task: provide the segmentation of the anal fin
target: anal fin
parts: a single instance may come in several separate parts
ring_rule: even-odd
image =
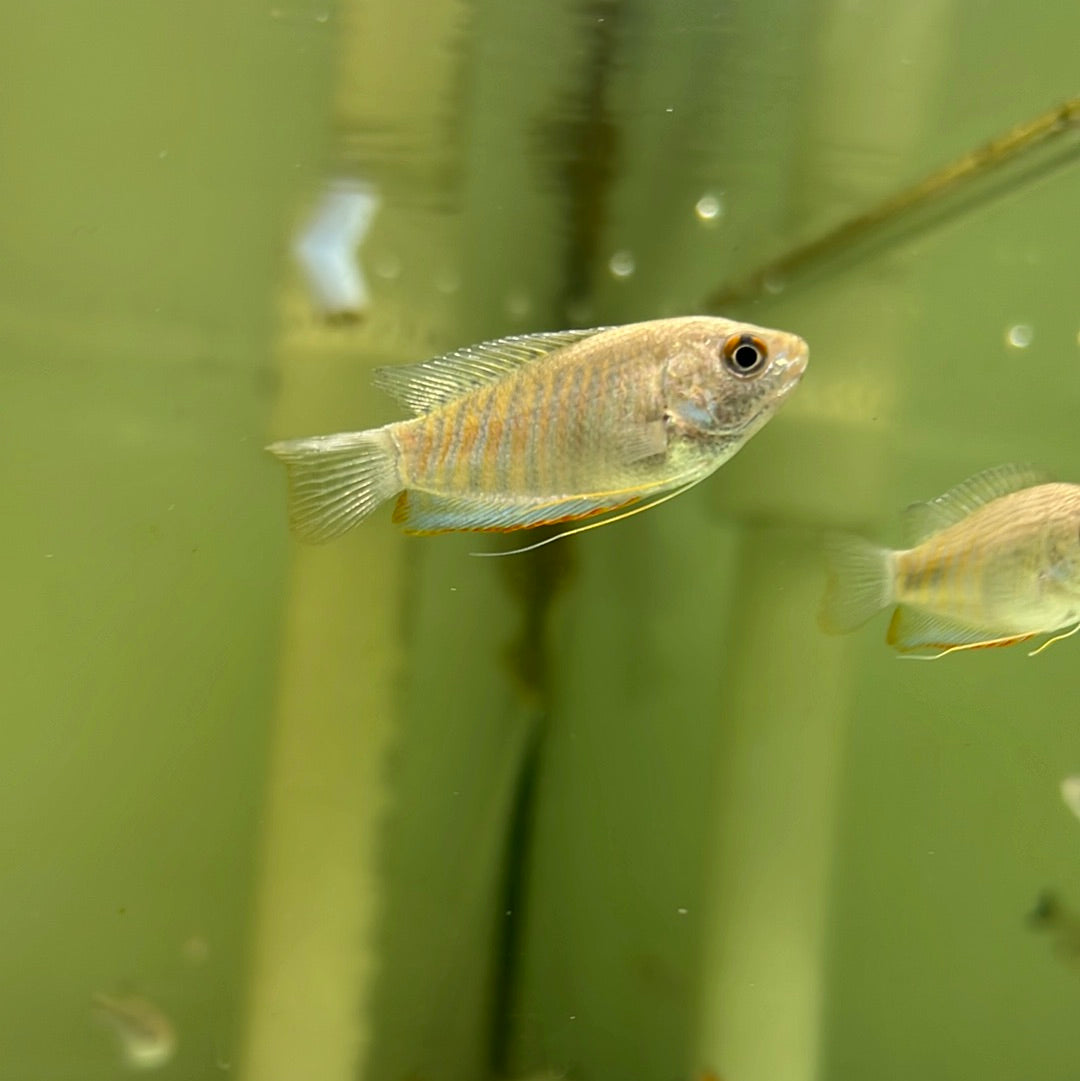
[[[459,531],[509,532],[585,518],[623,507],[638,501],[645,494],[620,492],[590,495],[512,500],[490,496],[448,495],[413,489],[400,494],[393,513],[393,520],[409,534],[428,534]]]
[[[624,429],[612,436],[613,457],[619,465],[631,465],[666,453],[668,449],[668,439],[666,427],[662,419],[626,425]]]
[[[902,652],[912,652],[920,650],[936,650],[935,657],[959,651],[1010,646],[1036,637],[1035,631],[1011,635],[998,635],[984,627],[978,627],[901,605],[894,611],[886,636],[886,642]]]
[[[902,659],[935,660],[956,652],[970,651],[981,649],[1005,647],[1021,643],[1035,637],[1033,633],[1012,636],[956,645],[934,644],[928,644],[922,648],[930,648],[938,650],[933,653],[922,653],[908,652],[902,653]],[[1034,656],[1044,648],[1058,639],[1051,639],[1049,642],[1029,653],[1028,656]]]

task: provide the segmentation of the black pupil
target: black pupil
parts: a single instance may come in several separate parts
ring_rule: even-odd
[[[732,360],[739,369],[745,371],[753,369],[760,362],[760,352],[756,346],[748,342],[743,342],[738,345],[732,354]]]

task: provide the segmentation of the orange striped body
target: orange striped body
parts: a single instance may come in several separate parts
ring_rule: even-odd
[[[916,547],[894,553],[895,602],[975,626],[993,628],[1005,636],[1046,632],[1078,621],[1080,611],[1080,486],[1056,483],[1036,486],[995,499],[950,527],[935,534]]]
[[[663,462],[653,462],[647,470],[628,468],[617,453],[622,432],[661,419],[660,362],[649,356],[599,355],[583,349],[543,363],[532,364],[498,382],[480,388],[417,419],[390,426],[401,451],[401,470],[404,486],[441,494],[482,494],[528,497],[605,490],[650,474],[665,475]]]

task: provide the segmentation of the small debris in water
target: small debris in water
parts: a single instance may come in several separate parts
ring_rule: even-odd
[[[209,956],[209,946],[205,938],[198,933],[194,933],[186,939],[181,948],[182,957],[187,963],[193,966],[200,966],[206,962]]]
[[[379,256],[374,263],[374,272],[377,276],[386,280],[392,280],[398,278],[402,271],[402,265],[400,259],[392,253],[390,253]]]
[[[147,1070],[159,1068],[171,1060],[177,1048],[177,1036],[173,1024],[160,1008],[148,999],[137,995],[113,995],[98,992],[92,999],[95,1017],[114,1031],[118,1040],[123,1061],[130,1069]]]
[[[452,271],[445,271],[438,274],[435,279],[435,287],[438,292],[444,295],[452,295],[460,290],[461,286],[461,281],[457,274]]]
[[[527,318],[531,311],[532,304],[528,294],[519,289],[511,292],[506,296],[505,305],[507,314],[512,318],[519,320]]]

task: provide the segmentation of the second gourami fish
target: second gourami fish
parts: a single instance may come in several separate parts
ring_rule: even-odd
[[[1045,635],[1051,636],[1037,651],[1080,628],[1080,485],[1049,482],[1045,474],[1028,466],[1003,466],[975,475],[935,500],[910,507],[905,515],[910,547],[899,550],[883,549],[857,537],[835,536],[826,542],[831,576],[821,616],[826,630],[839,633],[855,629],[881,609],[897,604],[886,639],[900,651],[935,651],[932,656],[974,648],[1009,645]]]
[[[807,345],[796,335],[702,315],[607,328],[526,335],[487,342],[417,364],[376,370],[375,383],[401,401],[417,417],[376,429],[281,441],[267,448],[289,467],[291,525],[302,539],[319,542],[345,533],[386,500],[398,496],[393,518],[412,534],[464,530],[510,531],[604,514],[628,507],[645,509],[700,482],[734,454],[769,418],[802,376],[807,362]]]

